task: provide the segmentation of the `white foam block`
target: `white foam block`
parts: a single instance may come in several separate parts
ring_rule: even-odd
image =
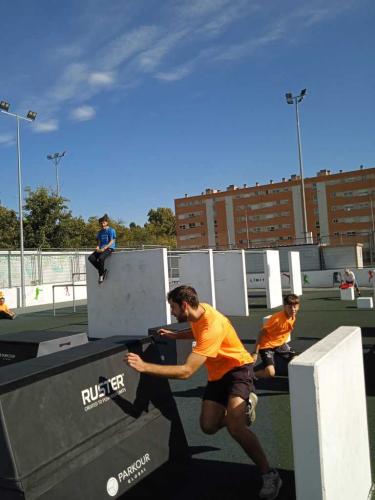
[[[181,285],[185,285],[192,286],[197,291],[200,302],[206,302],[216,308],[216,300],[214,278],[213,253],[211,249],[206,251],[193,251],[186,253],[180,255],[180,281]]]
[[[358,297],[357,300],[357,308],[360,309],[372,309],[373,307],[373,298],[371,297]]]
[[[293,444],[297,500],[349,500],[358,499],[367,500],[372,483],[371,474],[362,347],[360,327],[342,326],[291,361],[289,371]]]
[[[102,284],[98,285],[98,272],[90,263],[86,262],[87,275],[88,319],[89,337],[103,338],[115,335],[140,336],[146,336],[149,328],[155,325],[171,324],[170,310],[166,297],[169,288],[168,277],[167,249],[153,249],[153,250],[131,251],[122,251],[116,252],[105,260],[105,266],[109,271],[108,277]]]
[[[300,264],[300,256],[299,252],[293,251],[288,252],[289,269],[290,275],[291,293],[298,295],[296,296],[301,296],[303,292],[302,291],[301,269]]]
[[[215,283],[216,306],[221,313],[228,315],[249,316],[246,276],[245,257],[244,250],[237,251],[213,252],[214,271]]]
[[[345,289],[340,289],[340,299],[346,301],[351,301],[355,300],[354,287],[350,287]]]
[[[265,276],[265,280],[267,300],[267,308],[274,308],[282,305],[282,292],[280,271],[280,267],[279,252],[276,250],[266,250],[263,255],[264,261]]]

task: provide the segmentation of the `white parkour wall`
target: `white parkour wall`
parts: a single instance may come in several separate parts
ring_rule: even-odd
[[[295,252],[291,251],[293,252],[288,252],[288,256],[289,266],[290,277],[291,293],[301,296],[303,292],[302,291],[301,269],[300,266],[300,257],[299,252]]]
[[[371,476],[363,360],[360,328],[343,326],[339,328],[291,361],[289,365],[289,374],[293,443],[297,500],[367,500],[371,485]]]
[[[228,315],[249,316],[246,278],[245,255],[244,250],[238,251],[213,252],[214,273],[215,283],[216,306],[221,313]]]
[[[117,251],[105,261],[105,265],[109,272],[108,278],[99,286],[98,281],[98,271],[86,260],[88,303],[88,328],[90,337],[99,338],[109,337],[115,335],[129,335],[146,336],[149,328],[155,325],[169,324],[171,321],[170,310],[166,297],[168,290],[168,276],[167,249],[156,249],[152,250],[128,251]]]
[[[216,307],[216,302],[214,276],[213,255],[212,249],[205,251],[192,251],[188,253],[181,254],[180,259],[180,284],[191,286],[197,291],[200,302],[204,302]]]
[[[267,308],[274,308],[279,306],[283,304],[280,271],[279,251],[275,250],[266,250],[263,256],[264,262],[265,276],[265,280],[267,300]]]

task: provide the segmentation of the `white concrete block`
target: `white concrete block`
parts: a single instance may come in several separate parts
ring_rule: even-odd
[[[280,271],[280,267],[279,252],[276,250],[266,250],[263,255],[264,261],[265,276],[265,280],[267,300],[267,308],[274,308],[279,306],[283,303]]]
[[[373,298],[371,297],[358,297],[357,300],[357,308],[360,309],[373,309]]]
[[[216,306],[219,311],[226,315],[245,316],[249,316],[246,276],[245,257],[244,250],[239,251],[233,251],[213,252],[215,286]]]
[[[348,287],[350,288],[340,289],[340,299],[346,301],[354,301],[355,299],[354,287]]]
[[[180,281],[181,285],[185,285],[192,286],[197,291],[200,302],[204,302],[216,307],[215,280],[214,276],[213,253],[212,249],[205,251],[193,251],[181,254],[180,259]]]
[[[372,485],[363,361],[361,335],[360,327],[342,326],[291,361],[289,365],[289,375],[294,459],[297,500],[367,500]]]
[[[102,284],[98,285],[98,272],[90,263],[86,261],[87,277],[88,319],[89,337],[104,338],[116,335],[139,336],[146,336],[149,328],[153,325],[171,323],[170,309],[166,296],[169,290],[167,255],[167,249],[154,249],[152,250],[118,251],[105,260],[105,266],[109,271],[108,277]]]
[[[300,262],[300,256],[299,252],[293,251],[288,252],[288,256],[289,266],[290,277],[291,293],[298,295],[296,296],[301,296],[303,292],[302,289],[301,271]]]

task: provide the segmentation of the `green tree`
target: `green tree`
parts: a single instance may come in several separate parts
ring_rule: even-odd
[[[19,246],[19,223],[17,217],[16,212],[5,207],[0,204],[0,245],[2,249],[11,249]]]
[[[149,224],[153,225],[155,229],[160,235],[171,236],[176,236],[176,221],[175,216],[173,212],[170,208],[162,207],[157,208],[149,210],[148,214],[148,220]]]
[[[86,224],[81,217],[75,218],[66,205],[67,199],[61,197],[57,197],[54,192],[44,187],[39,187],[34,191],[30,188],[26,188],[27,195],[25,205],[24,229],[25,245],[26,248],[75,248],[83,246],[86,230]]]

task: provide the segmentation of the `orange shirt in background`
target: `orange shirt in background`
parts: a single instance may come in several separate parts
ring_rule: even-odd
[[[204,308],[205,312],[198,321],[190,323],[192,331],[196,344],[193,348],[192,352],[208,357],[205,363],[207,368],[209,381],[220,380],[229,370],[249,363],[253,363],[253,359],[243,345],[229,319],[211,306],[204,303],[199,304]]]
[[[1,305],[0,303],[0,312],[2,312],[9,313],[10,311],[9,312],[9,308],[5,303]]]
[[[296,317],[288,319],[284,311],[280,311],[280,312],[273,314],[265,324],[263,327],[263,333],[260,339],[259,346],[260,349],[273,348],[278,347],[286,343],[292,330],[293,330]]]

